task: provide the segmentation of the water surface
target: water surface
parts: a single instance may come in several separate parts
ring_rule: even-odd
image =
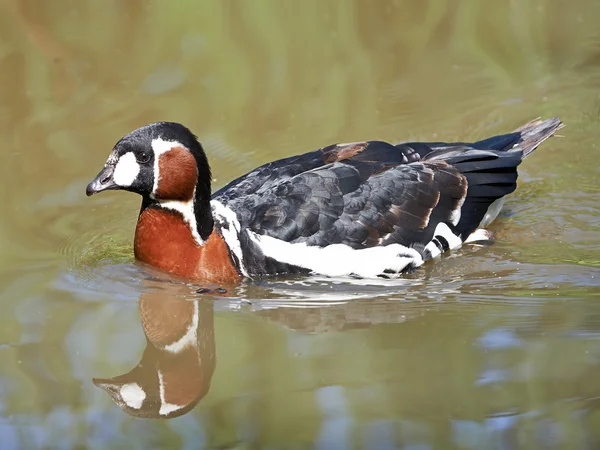
[[[485,0],[245,2],[214,1],[44,2],[21,0],[0,6],[0,141],[2,145],[0,250],[0,448],[221,448],[594,449],[600,447],[600,54],[600,3],[591,0],[495,2]],[[498,241],[490,247],[467,247],[398,281],[377,284],[324,278],[255,280],[211,294],[195,293],[202,286],[183,283],[134,264],[131,243],[140,200],[132,194],[114,191],[88,199],[83,192],[120,136],[151,121],[174,120],[190,126],[203,142],[212,165],[215,188],[265,162],[339,142],[362,140],[474,140],[511,130],[536,117],[558,116],[568,125],[521,165],[519,186],[493,227]],[[144,369],[133,374],[150,381],[153,367],[160,367],[180,389],[173,398],[186,406],[168,420],[140,418],[120,409],[97,384],[132,370],[141,362]],[[163,335],[193,329],[195,353],[168,358],[153,347]]]

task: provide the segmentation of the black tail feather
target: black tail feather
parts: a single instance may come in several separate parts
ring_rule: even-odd
[[[515,131],[515,133],[520,133],[521,136],[517,144],[514,146],[514,150],[522,150],[524,159],[530,154],[544,141],[553,135],[557,131],[564,127],[564,125],[556,116],[554,118],[543,120],[536,119],[524,125]]]
[[[489,149],[502,151],[510,149],[514,147],[518,142],[522,135],[518,132],[514,132],[506,134],[495,136],[474,143],[472,146],[477,149]]]
[[[461,216],[456,228],[464,240],[478,227],[493,202],[509,194],[515,190],[517,185],[517,168],[524,158],[533,152],[541,143],[564,126],[557,117],[543,121],[537,119],[508,134],[494,137],[477,142],[471,145],[459,144],[459,146],[442,148],[433,151],[425,156],[424,160],[441,160],[455,167],[467,178],[468,186],[466,198],[461,208]]]

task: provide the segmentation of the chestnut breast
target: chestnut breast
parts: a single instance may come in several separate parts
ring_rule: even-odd
[[[192,279],[216,282],[235,282],[241,277],[231,261],[228,248],[222,237],[215,230],[201,246],[194,240],[189,225],[184,220],[180,213],[158,207],[148,207],[141,212],[136,229],[134,243],[134,252],[137,259],[172,274]]]

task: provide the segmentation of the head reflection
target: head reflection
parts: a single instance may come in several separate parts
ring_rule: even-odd
[[[145,292],[139,300],[140,317],[146,339],[146,347],[137,366],[127,373],[110,378],[93,378],[94,384],[107,392],[111,398],[123,411],[132,416],[147,418],[173,418],[189,412],[208,392],[216,361],[215,352],[213,313],[213,304],[211,299],[188,299],[177,296],[170,289],[162,292]]]

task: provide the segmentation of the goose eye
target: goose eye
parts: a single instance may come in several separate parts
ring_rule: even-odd
[[[149,152],[144,151],[140,153],[138,153],[136,158],[138,163],[144,164],[149,162],[151,157]]]

